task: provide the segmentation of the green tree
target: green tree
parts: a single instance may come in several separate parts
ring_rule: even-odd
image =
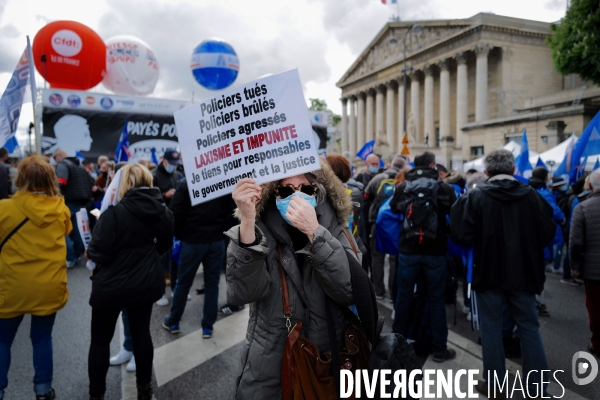
[[[332,116],[332,122],[333,126],[337,126],[341,121],[341,116],[332,112],[328,107],[326,101],[321,99],[315,98],[309,98],[310,103],[309,110],[313,111],[324,112],[329,112]]]
[[[545,40],[552,50],[552,57],[556,70],[563,75],[572,74],[577,74],[585,81],[590,81],[600,86],[600,2],[596,0],[573,0],[560,24],[551,24],[552,35]]]

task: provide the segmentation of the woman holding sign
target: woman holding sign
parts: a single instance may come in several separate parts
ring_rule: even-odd
[[[4,390],[8,384],[8,373],[11,358],[10,351],[11,345],[25,314],[32,314],[30,336],[33,347],[34,371],[34,388],[37,399],[49,400],[56,398],[51,385],[53,377],[52,331],[57,311],[64,307],[68,299],[65,237],[72,231],[71,215],[60,193],[56,174],[51,166],[40,156],[29,156],[19,164],[16,184],[20,189],[13,198],[0,201],[0,399],[4,398]]]
[[[358,332],[349,335],[349,322],[354,315],[348,312],[348,306],[355,303],[351,272],[355,264],[362,272],[354,241],[345,229],[353,206],[343,185],[325,162],[319,170],[258,186],[253,179],[243,179],[238,182],[232,196],[238,207],[236,214],[242,223],[225,233],[231,238],[227,255],[228,303],[240,305],[251,302],[246,348],[242,357],[242,372],[237,381],[236,399],[287,399],[293,391],[296,398],[302,398],[297,390],[303,390],[305,398],[325,398],[318,388],[298,387],[300,375],[313,374],[296,364],[295,376],[290,377],[291,365],[288,355],[301,347],[307,351],[299,350],[324,362],[325,370],[315,373],[335,378],[335,358],[330,355],[341,347],[350,348],[348,340],[358,340],[353,349],[363,349]],[[328,394],[336,396],[332,378],[327,378],[331,383]],[[290,338],[298,339],[298,346],[290,342]],[[294,381],[295,389],[290,386],[290,378]],[[351,363],[356,366],[355,353]],[[305,391],[314,389],[312,396]]]

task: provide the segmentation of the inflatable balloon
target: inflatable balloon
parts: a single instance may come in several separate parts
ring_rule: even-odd
[[[106,68],[106,46],[101,38],[90,28],[80,23],[73,21],[55,21],[44,26],[35,36],[32,48],[36,69],[50,84],[51,88],[86,90],[95,86],[102,81]]]
[[[123,35],[111,38],[106,41],[107,53],[107,72],[102,84],[117,94],[138,95],[146,95],[152,93],[158,80],[159,74],[159,66],[152,49],[144,42],[136,37]]]
[[[234,82],[238,74],[239,68],[239,63],[237,55],[232,46],[220,39],[211,39],[202,42],[195,48],[192,55],[190,67],[195,79],[203,86],[208,89],[215,90],[220,90],[226,88]]]

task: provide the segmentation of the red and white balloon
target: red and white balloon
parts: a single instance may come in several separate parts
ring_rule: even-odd
[[[49,23],[39,30],[34,39],[32,48],[36,69],[50,84],[52,88],[86,90],[95,86],[103,80],[106,67],[106,46],[98,34],[90,28],[78,22],[62,20]]]
[[[117,94],[138,95],[146,95],[153,92],[159,77],[159,65],[152,49],[144,42],[140,39],[132,36],[120,35],[106,40],[106,66],[107,72],[102,84]]]

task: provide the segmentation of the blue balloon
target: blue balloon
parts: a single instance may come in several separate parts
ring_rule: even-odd
[[[199,84],[208,89],[213,90],[220,90],[225,88],[232,84],[237,77],[239,70],[239,61],[236,53],[231,45],[219,39],[210,39],[202,42],[193,50],[190,67],[195,78]]]

